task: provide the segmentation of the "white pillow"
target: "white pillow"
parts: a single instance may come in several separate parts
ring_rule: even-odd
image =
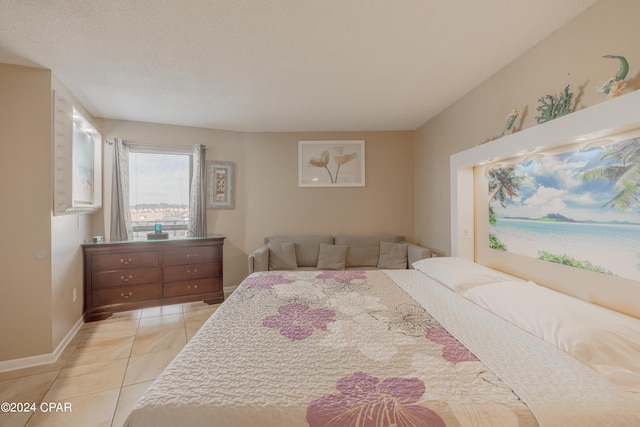
[[[483,265],[475,263],[464,258],[454,257],[437,257],[433,258],[428,258],[417,261],[412,264],[414,268],[426,274],[432,278],[459,293],[462,293],[476,286],[490,283],[519,280],[515,277],[510,275]]]
[[[625,390],[640,393],[640,320],[569,296],[529,282],[518,281],[489,284],[471,289],[464,294],[465,297],[483,307],[534,335],[556,346]]]

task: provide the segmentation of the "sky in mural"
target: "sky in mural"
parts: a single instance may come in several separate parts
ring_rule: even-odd
[[[572,151],[523,162],[507,167],[489,168],[489,205],[495,219],[490,226],[490,247],[542,259],[542,252],[558,256],[568,257],[600,267],[601,272],[640,280],[640,138],[633,138],[610,145]]]

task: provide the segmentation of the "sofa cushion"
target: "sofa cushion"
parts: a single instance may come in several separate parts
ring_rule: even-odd
[[[408,261],[408,268],[413,270],[413,263],[423,259],[440,256],[444,256],[444,254],[439,254],[427,248],[422,247],[415,244],[408,244],[408,249],[407,253]]]
[[[278,235],[265,238],[265,243],[278,242],[278,243],[287,242],[291,242],[295,243],[295,252],[298,267],[317,267],[320,243],[333,244],[335,239],[330,235],[308,235],[292,236]]]
[[[408,243],[398,243],[382,241],[380,243],[380,253],[377,267],[383,269],[406,269],[408,264]]]
[[[400,242],[404,240],[403,236],[391,235],[359,236],[339,235],[335,237],[335,244],[348,246],[346,261],[346,267],[377,267],[378,263],[381,241],[394,242]]]
[[[297,265],[295,248],[295,244],[292,242],[272,242],[268,244],[269,250],[269,270],[292,270],[297,269]]]
[[[344,270],[345,266],[346,256],[348,247],[343,245],[332,245],[321,243],[320,246],[317,268],[323,270]]]

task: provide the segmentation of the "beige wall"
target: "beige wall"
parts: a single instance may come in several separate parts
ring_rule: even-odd
[[[475,146],[479,140],[500,134],[506,116],[513,107],[521,113],[515,124],[519,130],[536,124],[538,98],[546,94],[558,94],[569,83],[576,96],[579,109],[605,101],[604,95],[595,89],[619,70],[618,60],[600,58],[606,54],[625,55],[630,64],[630,72],[627,78],[634,89],[640,89],[640,51],[637,46],[640,34],[637,18],[640,14],[640,2],[633,0],[602,0],[496,74],[416,131],[416,239],[423,244],[451,253],[450,238],[449,156]]]
[[[413,241],[414,206],[413,201],[413,132],[342,132],[338,133],[255,133],[246,135],[247,189],[246,248],[249,252],[261,245],[265,236],[276,234],[295,234],[312,233],[339,234],[394,233],[404,235],[407,240]],[[319,188],[298,187],[298,140],[365,140],[365,187]]]
[[[475,89],[415,132],[287,133],[243,133],[134,122],[104,120],[94,123],[105,139],[120,137],[139,142],[176,145],[204,144],[209,148],[207,158],[236,163],[236,208],[232,210],[208,210],[208,233],[225,235],[225,286],[237,285],[247,273],[247,254],[260,245],[264,236],[276,233],[355,233],[389,232],[405,235],[408,240],[449,252],[450,245],[449,155],[471,147],[482,138],[499,134],[506,114],[515,106],[521,114],[516,126],[520,129],[534,125],[538,98],[544,94],[560,92],[569,82],[577,95],[579,109],[605,100],[594,89],[617,71],[618,62],[600,58],[605,54],[622,54],[629,58],[631,86],[640,88],[640,52],[637,48],[640,32],[636,17],[640,16],[640,3],[633,0],[603,0]],[[77,320],[81,309],[70,300],[73,289],[82,283],[79,244],[94,234],[108,235],[103,217],[108,210],[111,177],[109,145],[105,147],[104,193],[106,209],[94,215],[51,217],[51,90],[58,85],[49,70],[0,65],[0,173],[3,207],[0,224],[3,280],[0,285],[0,361],[51,353]],[[297,141],[301,139],[364,139],[366,143],[366,188],[297,188]],[[44,261],[33,257],[38,248],[47,251]]]
[[[245,190],[244,134],[236,132],[179,126],[114,120],[103,120],[99,128],[104,139],[111,142],[117,138],[144,144],[191,147],[195,144],[201,144],[207,147],[206,159],[235,162],[236,189],[235,210],[207,210],[207,233],[225,235],[224,256],[224,286],[236,285],[246,276],[247,260],[244,252]],[[113,146],[109,144],[105,145],[104,171],[104,193],[105,205],[102,215],[98,213],[94,227],[94,234],[109,236],[108,223],[103,218],[109,216],[112,176]]]
[[[73,327],[81,319],[83,312],[83,264],[81,244],[90,241],[92,235],[91,231],[94,218],[99,214],[73,214],[71,215],[51,216],[51,263],[52,267],[51,284],[51,305],[53,349],[57,348]],[[95,122],[70,92],[53,75],[52,82],[52,89],[67,100],[88,120],[95,126]],[[75,288],[78,297],[73,301],[73,292]]]
[[[51,71],[0,64],[0,161],[0,183],[2,204],[0,227],[0,269],[2,276],[0,285],[0,361],[52,352],[51,314],[52,310],[51,275],[51,208],[52,204],[51,175]],[[36,259],[36,251],[42,251],[43,259]]]
[[[289,133],[245,133],[146,123],[111,120],[103,120],[100,128],[104,138],[110,141],[117,137],[141,143],[190,146],[197,143],[207,146],[207,159],[235,162],[235,208],[231,210],[219,210],[211,209],[207,211],[208,234],[220,234],[226,237],[224,251],[224,285],[228,287],[238,285],[248,274],[247,256],[262,243],[264,237],[273,234],[300,233],[342,233],[363,234],[380,232],[400,234],[413,241],[414,208],[413,199],[413,132]],[[350,188],[298,188],[298,140],[333,140],[337,139],[364,139],[366,158],[366,186]],[[105,147],[105,216],[110,208],[112,146]],[[93,233],[108,235],[102,215],[97,215]]]
[[[0,287],[0,337],[0,362],[40,355],[53,355],[82,316],[82,263],[81,244],[90,238],[92,215],[52,216],[53,192],[52,179],[52,90],[60,92],[89,117],[73,97],[48,70],[0,64],[0,138],[0,176],[3,206],[0,230],[2,237],[0,269],[4,272]],[[73,301],[73,289],[77,290],[77,300]]]
[[[635,18],[640,15],[640,2],[624,0],[603,0],[591,8],[468,94],[434,119],[422,126],[416,133],[416,236],[426,244],[451,252],[451,222],[459,235],[464,220],[473,227],[474,217],[478,232],[475,249],[466,243],[455,255],[468,256],[479,262],[493,266],[552,288],[635,316],[640,316],[637,301],[640,295],[638,282],[617,278],[488,249],[486,195],[479,198],[477,189],[475,207],[472,197],[457,197],[457,217],[452,219],[449,166],[450,155],[463,151],[465,157],[481,138],[498,134],[505,116],[513,106],[522,113],[517,127],[528,131],[474,149],[474,153],[491,152],[490,157],[496,157],[494,146],[505,150],[502,155],[516,155],[515,151],[522,148],[521,139],[527,138],[527,149],[557,141],[530,141],[531,130],[549,140],[564,132],[561,140],[572,134],[578,136],[605,114],[614,114],[613,118],[602,122],[614,121],[623,115],[606,108],[596,108],[603,113],[587,122],[579,117],[590,117],[592,109],[543,125],[535,125],[537,98],[545,94],[559,92],[569,83],[577,97],[579,110],[595,105],[599,107],[617,105],[595,89],[618,71],[619,61],[600,58],[605,54],[625,55],[631,65],[628,79],[630,88],[640,89],[640,52],[637,47],[640,31]],[[482,173],[476,173],[476,189],[487,188]],[[626,121],[634,121],[640,119],[634,106],[635,115],[625,108]],[[475,179],[465,170],[465,176],[457,175],[458,179]],[[571,129],[559,128],[565,122]],[[430,185],[435,178],[439,185]]]

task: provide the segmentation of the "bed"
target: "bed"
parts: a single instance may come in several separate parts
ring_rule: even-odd
[[[129,427],[200,426],[564,426],[640,425],[640,403],[635,394],[605,377],[551,343],[494,314],[464,294],[495,283],[519,283],[519,279],[498,272],[478,274],[472,270],[463,281],[455,268],[454,286],[440,282],[453,279],[427,275],[421,268],[411,270],[331,271],[274,271],[253,273],[235,290],[138,401],[124,424]],[[452,271],[446,261],[439,270]]]

